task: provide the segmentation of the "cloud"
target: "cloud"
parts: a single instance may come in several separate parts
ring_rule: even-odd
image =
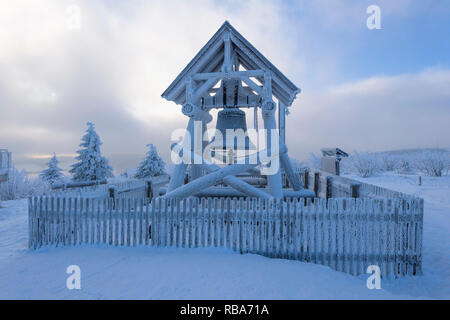
[[[447,87],[450,82],[450,70],[429,69],[417,74],[408,74],[396,76],[380,76],[340,85],[327,90],[312,92],[304,92],[291,109],[292,113],[288,118],[287,123],[288,144],[294,155],[301,158],[311,152],[320,152],[321,147],[336,146],[348,151],[356,150],[373,151],[380,151],[388,149],[422,147],[450,147],[450,141],[450,92]],[[297,134],[300,127],[301,134]]]
[[[263,48],[271,51],[271,55],[281,61],[285,60],[286,44],[273,48],[266,40],[279,37],[282,20],[277,11],[277,5],[269,1],[236,2],[231,6],[211,1],[186,2],[174,1],[95,2],[89,1],[46,1],[39,3],[19,0],[9,4],[1,5],[0,15],[0,130],[2,147],[10,147],[19,163],[25,163],[29,154],[71,154],[77,149],[87,121],[93,121],[104,143],[103,151],[112,158],[133,158],[136,165],[145,151],[145,145],[150,142],[156,144],[162,155],[168,158],[170,132],[176,128],[185,127],[186,121],[179,107],[162,99],[160,95],[176,76],[226,19],[230,19],[235,26]],[[74,4],[79,10],[79,28],[73,28]],[[122,166],[118,160],[111,159],[114,165]],[[267,26],[265,18],[270,18],[271,24]]]
[[[289,149],[300,156],[304,150],[313,150],[324,144],[342,144],[341,140],[350,143],[348,128],[340,131],[343,135],[330,134],[329,128],[340,128],[333,121],[339,119],[345,123],[364,123],[367,119],[361,108],[370,114],[372,110],[367,105],[373,106],[380,102],[383,108],[393,102],[406,110],[410,101],[420,118],[421,105],[441,99],[440,105],[445,105],[448,97],[438,92],[432,92],[424,74],[363,80],[326,90],[326,85],[342,82],[343,66],[349,47],[341,36],[345,33],[345,39],[362,37],[358,30],[365,27],[365,4],[355,5],[353,1],[344,2],[316,1],[281,2],[267,1],[142,1],[97,1],[53,0],[31,1],[19,0],[0,4],[0,147],[8,147],[14,154],[17,164],[26,167],[32,154],[73,154],[77,149],[87,121],[93,121],[103,141],[103,150],[117,170],[136,165],[145,153],[145,144],[154,143],[164,158],[169,159],[169,140],[172,130],[185,127],[186,121],[179,107],[162,99],[160,95],[224,21],[228,20],[274,64],[304,90],[288,121],[288,130],[292,130],[297,121],[306,128],[300,138],[290,133],[288,138],[296,143]],[[382,4],[387,16],[410,10],[412,1],[386,1]],[[410,78],[416,78],[427,88],[429,100],[421,99],[416,92],[411,99],[408,84]],[[80,10],[80,28],[73,28],[73,4]],[[381,86],[390,86],[390,80],[403,91],[397,92]],[[35,159],[35,168],[42,168],[45,159]],[[65,169],[74,160],[69,157],[63,157]],[[435,135],[423,134],[423,144],[427,136],[434,143]],[[433,81],[441,83],[434,71]],[[361,145],[355,137],[355,148]],[[319,129],[312,123],[322,123]],[[391,139],[383,142],[389,146]]]

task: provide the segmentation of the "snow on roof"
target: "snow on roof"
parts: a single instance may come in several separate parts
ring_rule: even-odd
[[[339,156],[348,157],[348,154],[342,150],[338,148],[322,148],[321,150],[324,156]]]
[[[229,35],[237,58],[239,62],[245,69],[250,70],[260,69],[272,72],[272,89],[273,95],[287,107],[291,106],[296,96],[301,90],[284,75],[250,43],[226,20],[214,35],[183,70],[164,92],[161,97],[182,105],[185,101],[185,81],[188,76],[198,73],[216,72],[221,68],[224,58],[224,39],[226,35]],[[263,82],[263,77],[257,77],[258,81]]]

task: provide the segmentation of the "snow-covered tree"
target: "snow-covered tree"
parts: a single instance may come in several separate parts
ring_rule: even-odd
[[[48,163],[46,163],[47,167],[47,169],[43,170],[40,174],[40,178],[45,182],[51,184],[49,185],[59,182],[63,179],[62,168],[61,170],[58,166],[58,161],[56,157],[55,153]]]
[[[135,178],[141,179],[161,175],[165,173],[164,170],[165,164],[158,154],[156,148],[153,144],[148,144],[149,150],[146,155],[146,156],[141,162],[137,169],[135,176]]]
[[[102,143],[94,128],[94,124],[90,122],[87,123],[88,128],[85,135],[82,138],[82,142],[80,145],[81,149],[77,151],[78,155],[76,158],[78,162],[72,165],[72,169],[70,171],[73,181],[91,181],[100,180],[113,177],[111,165],[109,166],[108,160],[101,155],[100,147]]]

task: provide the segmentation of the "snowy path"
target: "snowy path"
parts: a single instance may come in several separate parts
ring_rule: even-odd
[[[424,179],[424,187],[415,187],[410,180],[401,178],[379,177],[364,180],[400,191],[414,193],[425,198],[424,275],[420,277],[409,277],[398,280],[382,280],[382,290],[367,290],[366,285],[366,276],[355,277],[331,270],[326,267],[302,262],[268,258],[251,254],[241,255],[222,249],[180,249],[92,247],[48,248],[32,251],[27,249],[27,201],[3,202],[0,211],[0,299],[131,299],[342,299],[450,298],[449,262],[450,250],[448,233],[450,202],[450,178],[446,177],[437,181]],[[69,291],[65,286],[67,275],[64,270],[71,264],[80,265],[82,274],[82,289]]]

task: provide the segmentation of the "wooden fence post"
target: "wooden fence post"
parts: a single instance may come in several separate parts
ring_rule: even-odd
[[[152,183],[151,181],[147,181],[147,197],[151,199],[153,198],[153,194]]]
[[[328,199],[332,197],[332,185],[333,181],[332,177],[326,177],[326,190],[325,195],[326,193],[326,199]]]
[[[306,168],[304,171],[304,189],[308,189],[309,187],[309,170]]]
[[[359,193],[360,185],[358,184],[352,184],[351,187],[351,197],[354,198],[359,198],[360,194]]]
[[[319,193],[320,178],[320,174],[319,172],[315,172],[314,175],[314,191],[317,198],[319,196],[318,191]]]

